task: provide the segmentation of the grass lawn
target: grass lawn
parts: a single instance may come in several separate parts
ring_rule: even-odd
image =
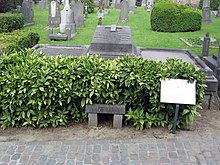
[[[201,48],[191,48],[184,44],[179,38],[195,38],[204,37],[206,32],[210,32],[210,36],[215,38],[220,39],[220,34],[219,30],[220,26],[220,19],[212,17],[212,25],[202,25],[201,31],[191,32],[170,33],[156,32],[151,30],[150,21],[150,13],[147,13],[142,7],[138,7],[136,14],[129,14],[129,21],[126,23],[121,23],[119,20],[120,9],[110,9],[110,15],[105,15],[103,21],[103,25],[110,25],[114,24],[124,26],[130,26],[132,30],[132,40],[136,46],[152,48],[172,48],[185,49],[189,49],[193,50],[196,55],[201,56]],[[48,23],[48,9],[40,12],[38,4],[34,8],[35,14],[34,12],[35,25],[31,27],[25,27],[30,29],[39,33],[40,35],[40,44],[65,44],[84,45],[88,45],[90,44],[97,25],[98,20],[96,15],[97,9],[94,14],[89,14],[85,22],[85,28],[77,28],[77,32],[76,36],[69,41],[50,41],[47,37],[47,32],[46,28]],[[210,55],[218,53],[218,49],[210,49]]]

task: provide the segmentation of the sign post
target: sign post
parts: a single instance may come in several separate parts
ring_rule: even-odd
[[[178,79],[166,79],[161,81],[161,85],[160,102],[165,103],[171,103],[176,104],[175,114],[173,127],[172,132],[174,135],[175,133],[178,116],[179,108],[180,108],[180,104],[184,104],[195,105],[196,103],[196,87],[195,82],[191,83],[188,83],[188,80]]]

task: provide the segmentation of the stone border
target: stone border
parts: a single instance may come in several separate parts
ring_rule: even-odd
[[[180,40],[188,46],[194,48],[202,48],[202,44],[201,46],[194,46],[188,42],[184,39],[183,38],[179,38]],[[218,49],[220,47],[212,46],[208,46],[211,48]]]

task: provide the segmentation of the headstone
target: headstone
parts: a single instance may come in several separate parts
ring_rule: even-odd
[[[118,57],[122,57],[126,54],[135,55],[137,54],[135,45],[133,47],[132,40],[131,31],[130,27],[126,26],[119,26],[114,25],[110,26],[97,26],[95,33],[93,37],[92,42],[88,51],[89,54],[100,54],[103,58],[112,59]]]
[[[129,7],[129,3],[125,0],[121,2],[120,11],[120,21],[123,22],[127,22],[128,20]]]
[[[45,10],[46,9],[46,5],[48,3],[44,0],[41,0],[39,3],[39,10]]]
[[[135,5],[136,1],[137,0],[127,0],[129,4],[129,13],[134,14],[136,11],[136,3]]]
[[[210,13],[210,0],[204,0],[203,3],[203,7],[202,11],[203,15],[202,20],[204,24],[211,24],[212,23]]]
[[[33,19],[34,15],[33,4],[34,2],[31,0],[24,0],[21,7],[21,11],[23,15],[25,20],[25,24],[26,26],[30,25],[34,25],[34,21]]]
[[[49,2],[49,9],[48,24],[49,26],[58,27],[61,22],[60,10],[60,6],[58,2],[54,0],[50,1]]]
[[[219,18],[220,18],[220,7],[219,5],[216,17]]]
[[[141,6],[145,7],[146,5],[147,7],[147,0],[142,0],[142,2]]]
[[[64,3],[64,8],[61,12],[61,18],[60,31],[61,33],[65,33],[66,26],[68,26],[68,28],[71,28],[71,34],[74,35],[76,31],[76,26],[73,20],[74,14],[73,15],[73,10],[71,10],[69,2],[69,0],[65,0]]]
[[[74,6],[73,5],[74,17],[75,23],[77,27],[84,27],[85,23],[84,25],[84,13],[83,15],[84,11],[84,6],[82,2],[81,1],[77,1],[79,2],[76,2]]]
[[[16,7],[17,12],[21,13],[19,12],[21,12],[21,7],[22,6],[18,5]]]
[[[146,8],[145,6],[147,12],[150,12],[152,8],[152,6],[150,2],[148,0],[147,4]]]
[[[103,7],[104,9],[107,8],[108,9],[109,8],[110,4],[109,0],[103,0],[102,5],[103,3]]]
[[[121,0],[113,0],[112,3],[112,7],[119,9],[120,9]]]
[[[208,56],[209,54],[209,49],[210,39],[209,34],[207,31],[205,38],[204,36],[203,44],[202,53],[202,57]]]

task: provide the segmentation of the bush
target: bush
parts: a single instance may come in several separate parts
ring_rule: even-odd
[[[213,10],[218,10],[218,8],[220,5],[220,0],[210,0],[210,9]],[[197,8],[202,9],[203,7],[203,0],[200,0],[199,5],[199,7]]]
[[[38,33],[33,32],[29,31],[21,31],[17,30],[11,33],[2,33],[1,37],[3,38],[3,44],[2,42],[3,47],[0,47],[1,50],[2,48],[2,53],[10,53],[14,51],[18,51],[22,50],[26,48],[30,48],[37,44],[38,43],[40,38]]]
[[[182,106],[179,114],[178,127],[192,121],[198,114],[196,109],[201,103],[204,92],[204,87],[203,83],[204,77],[203,73],[196,69],[194,65],[177,60],[171,59],[164,63],[155,61],[148,61],[141,58],[130,58],[126,57],[113,60],[104,60],[97,56],[67,57],[63,56],[53,57],[46,57],[42,54],[34,54],[30,49],[22,52],[18,52],[3,56],[0,60],[0,122],[3,128],[7,128],[13,126],[36,126],[43,127],[63,125],[67,125],[73,122],[80,122],[86,119],[85,109],[85,105],[94,103],[105,104],[126,104],[126,122],[134,124],[138,130],[146,127],[157,126],[172,126],[175,111],[175,107],[171,104],[165,104],[161,103],[159,98],[160,80],[164,78],[174,78],[189,79],[190,82],[196,81],[197,95],[197,106]]]
[[[6,13],[4,14],[0,14],[0,33],[5,32],[12,32],[13,30],[20,29],[24,26],[24,19],[22,15],[17,13]]]
[[[22,0],[0,0],[0,13],[5,13],[11,10],[16,8],[17,5],[21,5],[22,4]]]
[[[201,29],[201,23],[202,17],[201,12],[198,11],[188,6],[182,5],[175,3],[169,2],[165,2],[167,3],[156,3],[151,13],[151,26],[152,30],[156,31],[165,32],[179,32],[196,31]]]

